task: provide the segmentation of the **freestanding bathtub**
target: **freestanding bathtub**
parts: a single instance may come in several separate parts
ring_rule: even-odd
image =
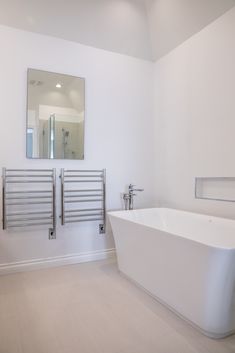
[[[198,328],[205,334],[213,338],[222,338],[235,332],[235,221],[231,220],[164,208],[155,208],[130,211],[120,211],[110,212],[109,216],[115,239],[118,263],[120,271],[146,289],[150,294]]]

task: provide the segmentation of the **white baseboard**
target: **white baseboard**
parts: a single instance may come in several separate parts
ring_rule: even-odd
[[[61,256],[30,260],[10,263],[0,264],[0,275],[10,274],[12,273],[28,271],[46,268],[52,267],[56,267],[65,265],[82,263],[87,262],[107,259],[110,258],[115,258],[115,248],[110,249],[93,251],[67,255]]]

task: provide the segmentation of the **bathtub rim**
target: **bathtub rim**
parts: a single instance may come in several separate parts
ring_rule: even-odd
[[[159,209],[162,210],[171,210],[189,214],[196,215],[204,217],[208,217],[235,223],[235,220],[230,218],[226,218],[204,214],[188,211],[173,208],[165,207],[153,207],[149,208],[144,208],[132,210],[121,210],[111,211],[107,212],[108,216],[115,217],[122,220],[123,221],[133,223],[133,224],[145,227],[151,230],[157,230],[167,234],[175,237],[179,237],[192,242],[217,250],[222,250],[228,252],[234,252],[235,250],[235,244],[234,247],[222,246],[204,243],[204,242],[193,239],[188,238],[179,234],[174,233],[172,232],[168,232],[159,228],[149,225],[141,223],[132,219],[125,218],[120,215],[117,214],[122,213],[128,213],[128,214],[134,211],[155,210]]]

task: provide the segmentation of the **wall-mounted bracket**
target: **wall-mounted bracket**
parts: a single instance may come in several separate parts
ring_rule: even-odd
[[[105,234],[106,229],[105,231],[105,225],[103,224],[99,224],[99,234]]]
[[[49,228],[49,238],[48,236],[49,240],[53,240],[56,239],[56,230],[53,228]]]

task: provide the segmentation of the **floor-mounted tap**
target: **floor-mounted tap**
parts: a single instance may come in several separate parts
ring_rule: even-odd
[[[141,192],[145,190],[143,189],[135,189],[133,184],[130,184],[128,188],[128,193],[124,193],[123,197],[125,204],[125,210],[133,210],[133,204],[134,196],[136,196],[137,195],[133,192]]]

